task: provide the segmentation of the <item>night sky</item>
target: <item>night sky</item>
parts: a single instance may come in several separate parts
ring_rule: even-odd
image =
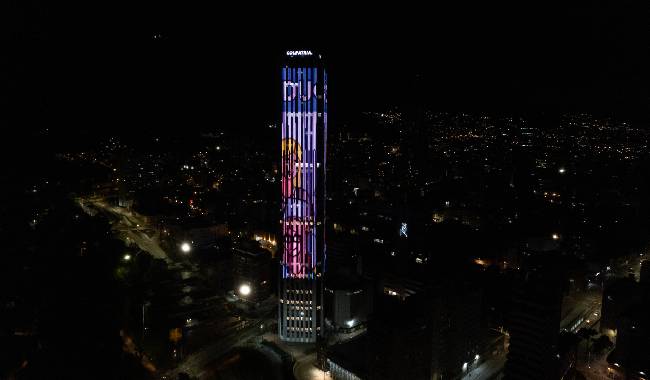
[[[289,6],[282,11],[269,7],[262,9],[191,8],[179,3],[122,4],[112,3],[62,6],[39,0],[10,0],[7,36],[11,53],[2,58],[1,80],[7,84],[0,100],[11,111],[3,115],[12,127],[28,131],[47,124],[59,130],[146,131],[178,126],[201,129],[277,121],[279,76],[282,53],[288,48],[309,48],[323,52],[329,61],[331,110],[341,119],[360,110],[417,106],[436,110],[516,113],[527,112],[586,111],[645,121],[650,107],[647,9],[631,1],[566,8],[543,5],[521,9],[500,8],[414,9],[327,9],[325,3],[303,9],[313,17],[302,18]]]

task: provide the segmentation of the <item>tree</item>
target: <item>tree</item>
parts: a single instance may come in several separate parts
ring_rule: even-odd
[[[579,329],[577,334],[581,339],[586,340],[587,344],[587,349],[586,353],[588,356],[591,352],[591,345],[593,337],[597,335],[598,334],[596,330],[592,328],[584,328],[584,327]],[[590,355],[588,359],[588,363],[590,360]]]
[[[584,328],[584,327],[579,329],[578,334],[579,337],[585,340],[588,340],[592,338],[598,334],[596,330],[592,328]]]
[[[605,335],[602,335],[593,341],[592,352],[596,353],[600,353],[605,350],[613,347],[613,344],[609,337]]]

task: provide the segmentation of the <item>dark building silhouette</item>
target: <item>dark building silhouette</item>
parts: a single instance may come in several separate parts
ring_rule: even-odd
[[[432,324],[432,380],[438,380],[455,378],[470,370],[479,363],[485,347],[485,331],[482,325],[482,306],[483,292],[474,282],[460,280],[434,290]]]
[[[548,262],[546,265],[540,265],[528,268],[522,272],[520,279],[516,280],[511,312],[509,317],[510,343],[507,361],[505,368],[505,380],[542,380],[559,378],[559,355],[558,344],[561,315],[561,307],[562,293],[560,276]]]
[[[609,329],[613,330],[617,330],[617,324],[620,318],[632,305],[639,304],[641,295],[639,285],[633,278],[628,277],[624,278],[617,278],[606,283],[604,288],[602,300],[602,307],[600,328],[601,332]]]
[[[259,301],[269,296],[271,291],[271,272],[272,274],[271,254],[267,251],[259,247],[255,249],[246,250],[237,248],[233,249],[233,272],[234,290],[237,295],[244,299],[255,302]]]
[[[429,380],[431,376],[430,368],[431,342],[430,313],[426,312],[427,301],[425,297],[419,296],[410,297],[404,302],[395,297],[385,296],[378,301],[377,312],[369,322],[367,332],[348,341],[329,347],[327,355],[327,367],[335,379],[354,380],[386,380],[400,379]]]
[[[650,310],[642,305],[637,305],[621,315],[617,325],[617,331],[616,346],[612,353],[608,356],[607,360],[612,371],[624,379],[647,379],[650,372]]]
[[[403,379],[419,380],[430,379],[431,335],[430,318],[425,297],[414,296],[405,301],[401,301],[394,297],[384,297],[374,318],[368,324],[368,355],[367,359],[368,379],[376,380]]]
[[[372,286],[367,282],[360,279],[328,276],[324,292],[325,321],[328,329],[339,331],[349,331],[357,329],[365,325],[372,308]]]
[[[607,359],[612,374],[624,379],[647,379],[650,373],[650,285],[647,281],[635,282],[631,277],[616,280],[607,288],[603,298],[603,317],[607,316],[610,327],[616,331],[616,341],[614,350],[610,353]],[[648,265],[646,260],[643,264]],[[641,278],[643,281],[643,272]]]
[[[369,339],[367,333],[356,338],[333,346],[328,349],[327,356],[327,368],[330,372],[333,378],[339,380],[364,380],[369,379],[368,374],[369,371],[367,366],[368,360]]]
[[[327,269],[328,277],[337,276],[341,276],[348,277],[362,274],[362,264],[359,245],[358,242],[350,237],[346,237],[341,234],[332,233],[328,232],[327,251]]]

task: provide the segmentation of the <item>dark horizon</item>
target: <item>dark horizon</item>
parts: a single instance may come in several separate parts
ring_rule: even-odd
[[[175,126],[209,128],[209,124],[233,122],[232,114],[245,111],[256,124],[276,121],[278,105],[272,101],[280,86],[277,77],[285,50],[304,46],[324,53],[331,73],[330,96],[341,120],[360,111],[382,110],[394,106],[445,111],[484,112],[501,114],[583,112],[646,123],[650,112],[650,62],[643,19],[648,11],[624,6],[597,5],[540,10],[524,10],[510,17],[500,10],[444,11],[409,15],[386,12],[373,16],[352,12],[343,16],[323,13],[312,19],[313,38],[291,38],[291,28],[284,28],[270,16],[229,20],[216,10],[180,10],[162,5],[104,8],[91,5],[77,9],[60,9],[40,1],[12,3],[16,17],[11,19],[15,31],[7,36],[12,46],[3,75],[9,89],[1,99],[10,111],[5,117],[10,127],[31,130],[38,124],[51,123],[53,129],[90,130],[107,126],[133,132],[134,126],[146,130]]]

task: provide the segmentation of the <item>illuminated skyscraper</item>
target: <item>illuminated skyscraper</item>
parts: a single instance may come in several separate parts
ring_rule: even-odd
[[[325,261],[325,240],[324,233],[325,211],[325,179],[327,124],[327,77],[320,56],[307,50],[286,52],[286,63],[282,70],[282,205],[282,223],[283,245],[279,286],[279,335],[282,340],[296,342],[315,342],[321,328],[323,319],[322,296],[322,278]]]

